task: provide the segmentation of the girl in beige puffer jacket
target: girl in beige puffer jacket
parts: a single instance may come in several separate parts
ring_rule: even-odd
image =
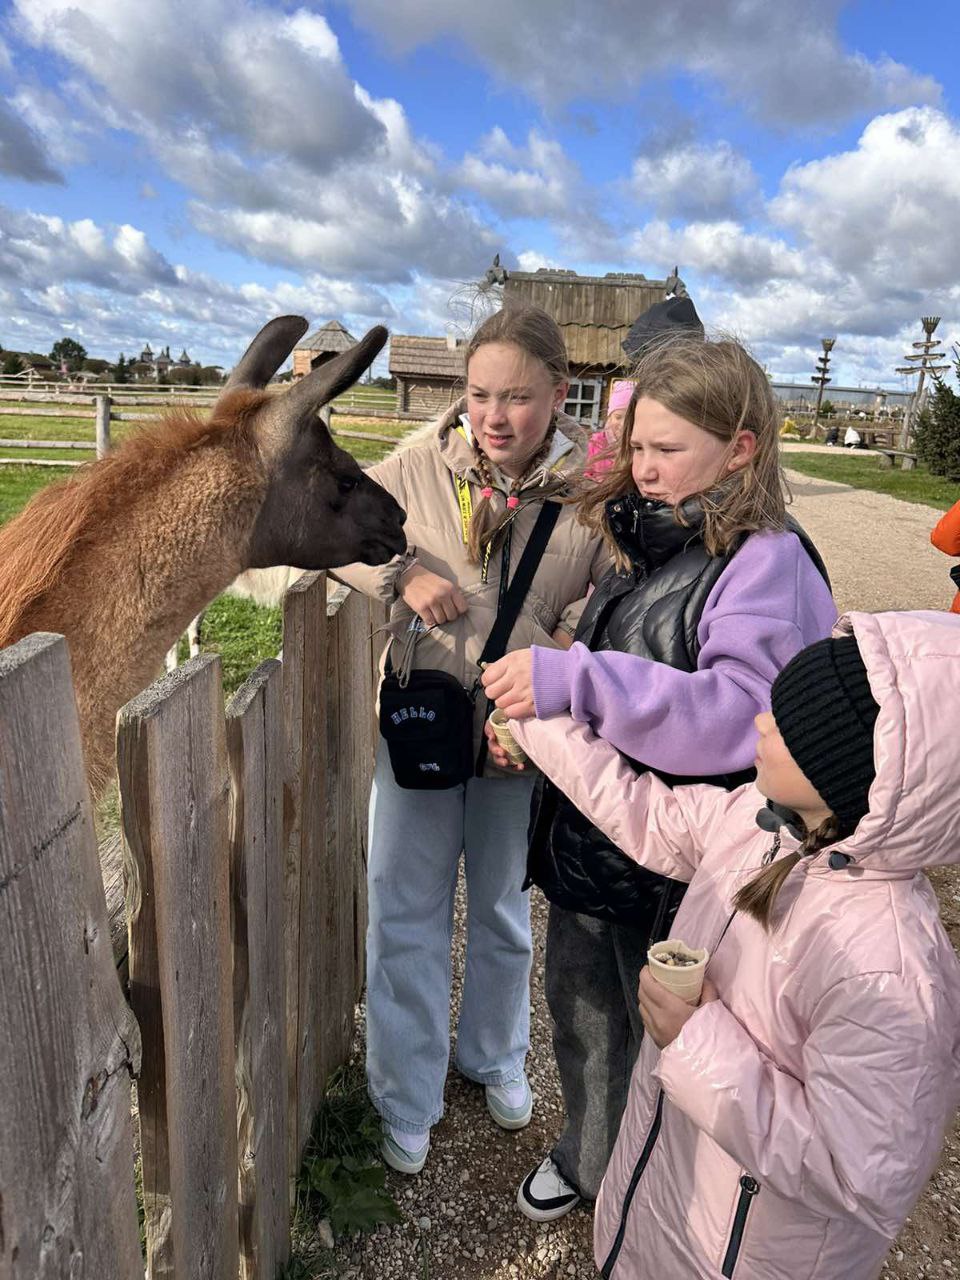
[[[523,892],[531,781],[490,767],[466,784],[438,791],[399,788],[381,742],[371,798],[368,881],[367,992],[367,1072],[370,1095],[384,1122],[383,1157],[397,1171],[418,1173],[427,1158],[430,1129],[441,1118],[448,1061],[453,903],[461,852],[464,858],[467,905],[467,943],[456,1058],[460,1073],[485,1087],[488,1110],[502,1128],[519,1129],[529,1122],[533,1102],[523,1069],[529,1041],[529,975],[532,957],[528,894]],[[371,468],[369,474],[405,507],[408,553],[385,567],[350,566],[335,575],[348,584],[391,603],[391,628],[399,635],[417,615],[429,629],[416,643],[413,668],[444,670],[469,690],[478,683],[480,656],[497,614],[501,583],[516,567],[545,499],[560,497],[585,464],[587,433],[561,412],[568,385],[566,354],[559,329],[548,315],[532,307],[498,312],[479,329],[466,350],[467,398],[447,411],[429,438]],[[610,563],[599,537],[579,525],[573,506],[562,507],[507,647],[569,643],[587,592]],[[475,748],[481,748],[486,699],[479,696],[475,716]]]

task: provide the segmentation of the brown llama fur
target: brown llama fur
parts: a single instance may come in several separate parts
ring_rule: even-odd
[[[63,634],[68,642],[88,773],[95,792],[100,791],[113,770],[115,713],[162,670],[164,653],[192,619],[244,569],[289,563],[317,569],[353,562],[382,563],[403,550],[402,509],[386,491],[364,476],[354,459],[336,447],[316,413],[361,374],[384,344],[387,330],[377,327],[351,348],[276,396],[263,390],[308,325],[302,316],[271,320],[248,347],[206,422],[182,408],[142,427],[111,454],[42,491],[0,531],[0,648],[38,630]]]
[[[115,710],[159,674],[166,645],[150,642],[158,629],[180,631],[197,611],[193,602],[210,600],[242,567],[243,533],[261,500],[266,482],[256,460],[256,446],[245,426],[266,396],[261,392],[239,390],[227,396],[207,423],[187,411],[176,411],[143,428],[104,459],[39,492],[17,518],[0,529],[0,648],[34,631],[58,631],[68,638],[89,774],[95,791],[101,790],[112,769],[112,735]],[[214,525],[207,523],[215,505],[227,514]]]

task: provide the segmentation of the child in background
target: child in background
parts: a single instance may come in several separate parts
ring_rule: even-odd
[[[625,416],[634,387],[633,382],[620,380],[613,383],[608,402],[608,410],[603,428],[591,435],[588,446],[588,459],[589,465],[585,473],[590,478],[596,478],[608,471],[613,465],[613,451],[621,438]]]
[[[772,713],[758,715],[757,780],[732,793],[705,786],[668,787],[651,772],[638,777],[613,748],[568,716],[509,723],[528,754],[615,843],[653,872],[691,882],[670,935],[710,954],[701,1004],[691,1008],[642,970],[639,1001],[647,1033],[632,1080],[626,1114],[598,1201],[594,1232],[596,1264],[608,1280],[700,1280],[708,1275],[758,1280],[873,1280],[936,1164],[945,1131],[960,1098],[960,964],[938,917],[938,903],[923,868],[960,862],[960,758],[943,726],[960,716],[960,620],[947,613],[851,614],[829,639],[807,647],[786,666],[772,687]]]
[[[949,556],[960,557],[960,501],[958,501],[941,518],[931,533],[931,542],[938,549]],[[950,612],[960,614],[960,590],[954,596]],[[960,588],[960,566],[955,566],[951,571],[951,577],[956,584]]]

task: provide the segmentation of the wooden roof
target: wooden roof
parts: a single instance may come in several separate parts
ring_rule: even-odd
[[[390,375],[405,377],[425,376],[458,379],[464,377],[464,344],[458,341],[452,349],[445,338],[404,335],[392,335],[390,341],[389,368]]]
[[[335,320],[331,320],[297,344],[295,350],[307,350],[323,352],[339,352],[347,350],[356,344],[356,340],[345,328],[341,323]]]
[[[503,288],[504,300],[541,307],[556,320],[561,329],[571,364],[619,367],[627,361],[620,344],[639,315],[666,297],[665,281],[648,279],[642,274],[609,273],[603,277],[581,276],[572,271],[542,268],[533,273],[508,271]]]

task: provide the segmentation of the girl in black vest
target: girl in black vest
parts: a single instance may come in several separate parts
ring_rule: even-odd
[[[750,776],[755,744],[754,716],[768,706],[772,680],[795,652],[829,633],[836,614],[823,566],[801,529],[786,518],[778,448],[779,414],[765,374],[739,344],[686,334],[658,340],[641,356],[620,447],[610,472],[583,493],[579,516],[588,527],[602,531],[616,562],[589,602],[570,651],[553,655],[537,648],[517,651],[488,668],[483,680],[489,697],[514,718],[570,712],[619,749],[637,769],[651,769],[671,783],[706,780],[730,788]],[[528,1217],[546,1222],[595,1197],[616,1137],[642,1032],[637,999],[638,978],[649,944],[667,935],[685,886],[645,871],[623,854],[556,789],[543,783],[534,804],[528,877],[551,900],[544,976],[566,1112],[566,1127],[555,1147],[521,1184],[517,1204]]]

